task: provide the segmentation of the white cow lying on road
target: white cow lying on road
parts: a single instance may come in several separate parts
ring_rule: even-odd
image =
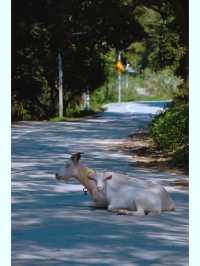
[[[75,153],[66,164],[63,169],[56,173],[56,179],[61,180],[67,180],[72,177],[74,177],[80,181],[80,183],[86,187],[88,191],[92,196],[94,200],[96,207],[108,208],[108,210],[122,214],[127,214],[131,213],[138,214],[159,213],[162,211],[170,211],[175,210],[175,205],[172,199],[167,191],[160,185],[156,183],[149,181],[146,182],[117,173],[113,172],[97,173],[93,170],[87,167],[80,163],[81,153]]]
[[[108,210],[112,211],[116,211],[120,213],[126,213],[137,212],[137,214],[148,214],[149,212],[154,213],[160,213],[163,211],[168,211],[175,210],[175,205],[168,192],[160,185],[150,181],[145,182],[137,180],[122,174],[111,172],[107,172],[103,173],[99,173],[95,174],[91,173],[88,176],[88,178],[95,181],[97,186],[98,191],[102,191],[106,196],[108,204]]]

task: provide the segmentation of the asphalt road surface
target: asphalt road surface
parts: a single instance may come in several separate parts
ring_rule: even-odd
[[[130,154],[117,150],[112,146],[120,140],[126,138],[128,134],[148,129],[148,125],[154,115],[161,110],[165,104],[164,102],[139,102],[135,103],[109,104],[106,112],[95,118],[77,122],[22,122],[13,125],[12,130],[12,265],[29,266],[48,266],[75,265],[88,266],[92,265],[103,266],[126,266],[130,265],[141,266],[179,266],[188,265],[188,191],[170,186],[170,181],[180,178],[185,178],[172,173],[168,173],[150,169],[136,167]],[[86,165],[97,170],[109,170],[128,174],[139,179],[157,181],[164,185],[171,194],[177,205],[177,211],[164,213],[154,216],[121,216],[111,213],[106,210],[100,210],[93,208],[90,196],[83,193],[82,186],[72,179],[68,184],[54,179],[54,172],[61,167],[70,156],[70,154],[79,151],[84,151],[83,161]]]

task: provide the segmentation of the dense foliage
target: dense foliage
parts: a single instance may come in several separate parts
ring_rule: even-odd
[[[133,35],[137,32],[136,37],[139,38],[143,33],[135,19],[130,8],[121,1],[88,1],[76,0],[61,1],[45,0],[36,1],[30,0],[21,0],[19,1],[12,1],[13,16],[12,25],[13,28],[12,35],[13,60],[12,65],[13,69],[12,74],[12,118],[16,120],[21,119],[36,119],[47,118],[57,113],[57,105],[58,63],[58,52],[62,52],[64,79],[64,105],[66,110],[74,106],[81,103],[81,95],[87,88],[92,92],[105,81],[104,64],[101,55],[113,47],[117,49],[128,45],[133,38]]]
[[[116,75],[114,66],[116,61],[116,57],[119,50],[124,50],[124,63],[127,59],[140,76],[130,78],[130,89],[134,84],[136,78],[141,87],[144,84],[156,84],[157,88],[162,84],[159,91],[160,97],[165,78],[161,77],[163,72],[166,77],[166,71],[171,72],[168,78],[173,80],[174,73],[187,66],[181,62],[186,55],[185,51],[187,46],[183,37],[184,30],[179,30],[183,19],[180,14],[186,15],[185,0],[178,4],[173,1],[146,1],[112,0],[108,1],[72,0],[64,1],[42,0],[38,1],[28,0],[21,0],[12,2],[12,49],[13,53],[12,70],[12,119],[16,120],[25,119],[41,119],[56,116],[58,112],[58,51],[62,53],[64,78],[64,100],[65,114],[70,110],[81,106],[83,92],[88,90],[92,93],[98,89],[102,89],[101,93],[94,93],[92,97],[92,103],[99,103],[95,95],[103,95],[99,98],[106,100],[115,98],[113,94],[116,87]],[[135,91],[128,90],[125,94],[125,100],[134,99]],[[142,73],[145,68],[149,69],[148,75]],[[156,72],[160,73],[157,79]]]
[[[155,141],[159,147],[170,151],[173,151],[179,148],[188,144],[188,104],[187,104],[180,103],[173,106],[164,112],[157,116],[155,120],[153,121],[151,129],[151,133]]]
[[[188,163],[188,157],[189,127],[189,118],[188,103],[178,102],[177,104],[173,103],[173,106],[155,118],[151,126],[151,135],[158,148],[165,150],[167,152],[172,152],[172,163],[177,164],[187,169]]]

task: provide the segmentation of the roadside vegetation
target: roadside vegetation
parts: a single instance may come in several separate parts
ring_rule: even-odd
[[[189,141],[189,120],[188,103],[178,102],[179,103],[173,102],[173,105],[167,110],[159,115],[153,120],[150,131],[150,134],[157,148],[164,151],[165,153],[170,154],[170,165],[175,166],[181,167],[188,170],[189,155],[189,149],[188,145]]]

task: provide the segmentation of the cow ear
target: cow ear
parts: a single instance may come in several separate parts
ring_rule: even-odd
[[[108,180],[112,179],[112,175],[108,175],[110,176],[106,176],[104,180],[106,180],[104,181]]]
[[[81,156],[82,153],[83,155],[83,152],[79,152],[77,153],[76,153],[71,156],[71,160],[74,162],[78,162],[80,160]]]

